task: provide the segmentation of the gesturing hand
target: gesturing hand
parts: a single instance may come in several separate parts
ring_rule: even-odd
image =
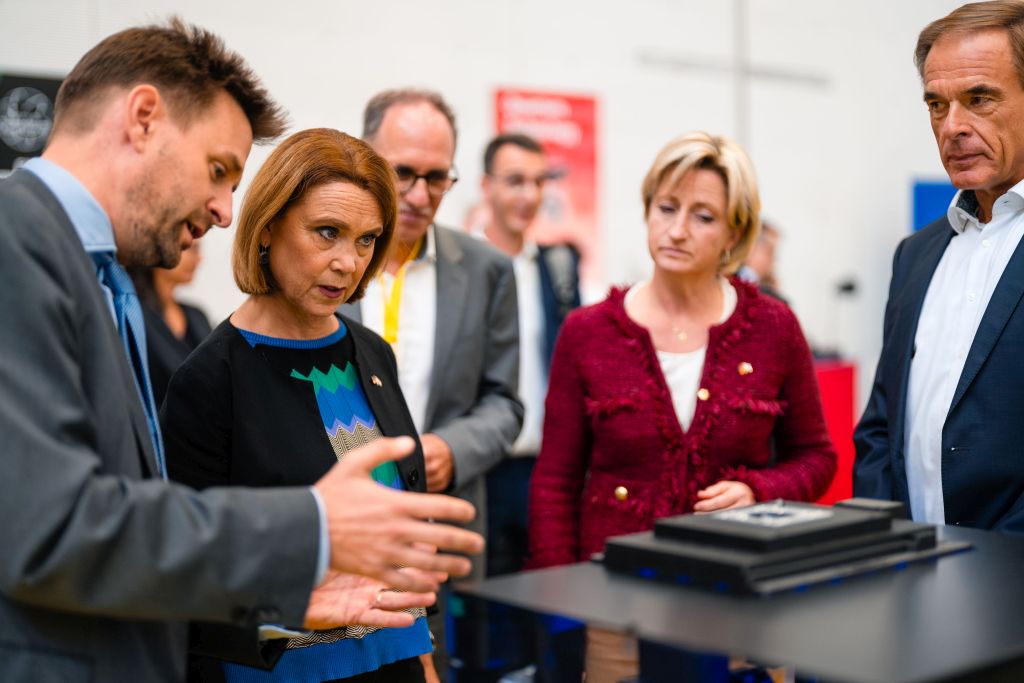
[[[697,492],[698,501],[694,506],[694,512],[710,512],[718,510],[745,506],[754,504],[755,498],[752,490],[747,484],[737,481],[723,480]]]
[[[458,553],[473,554],[483,550],[483,539],[479,534],[447,524],[429,523],[427,519],[469,522],[476,512],[471,504],[448,496],[399,491],[379,485],[369,476],[373,468],[387,461],[400,459],[413,451],[414,441],[407,436],[394,439],[380,439],[350,452],[314,485],[325,505],[330,543],[330,565],[337,571],[371,577],[397,589],[425,592],[438,590],[439,582],[429,574],[401,571],[398,566],[464,577],[472,566],[467,558],[444,553],[434,553],[418,544]]]
[[[436,601],[436,594],[432,592],[395,592],[379,581],[361,576],[329,571],[324,581],[312,592],[303,625],[308,629],[324,629],[350,625],[382,627],[406,627],[412,625],[414,618],[411,613],[400,611],[416,607],[428,607]],[[419,570],[405,570],[409,572],[416,572]]]

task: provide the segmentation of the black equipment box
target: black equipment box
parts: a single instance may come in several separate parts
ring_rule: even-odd
[[[901,569],[907,564],[969,549],[969,543],[937,541],[936,527],[893,518],[901,513],[898,506],[879,506],[873,501],[851,500],[829,507],[804,503],[776,501],[700,515],[691,514],[657,520],[654,531],[609,538],[602,556],[597,556],[608,569],[644,578],[741,594],[768,594],[790,590],[800,590],[817,583],[837,582],[847,577],[887,568]]]

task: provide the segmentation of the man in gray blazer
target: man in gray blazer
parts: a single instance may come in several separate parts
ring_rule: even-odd
[[[425,522],[426,517],[464,522],[473,515],[469,505],[451,498],[393,491],[373,484],[368,472],[380,462],[409,454],[412,440],[382,440],[379,447],[354,452],[311,488],[211,490],[201,494],[163,480],[160,437],[151,417],[142,344],[125,341],[132,330],[131,288],[122,288],[118,263],[172,266],[194,238],[231,221],[231,197],[252,144],[281,133],[282,115],[242,60],[213,35],[175,20],[166,26],[129,29],[101,41],[68,75],[57,98],[55,127],[44,155],[0,182],[0,313],[0,470],[0,681],[171,681],[185,678],[185,621],[320,627],[348,622],[387,623],[407,600],[377,587],[389,585],[420,591],[436,590],[437,577],[422,570],[468,573],[466,558],[428,553],[415,543],[426,543],[459,552],[480,550],[481,538],[459,528]],[[374,578],[339,582],[328,569]]]
[[[434,224],[434,217],[443,198],[458,178],[453,163],[456,139],[455,115],[439,94],[430,91],[406,89],[382,92],[370,100],[365,110],[363,138],[395,168],[400,195],[398,224],[385,272],[369,286],[361,303],[341,309],[381,334],[396,350],[400,382],[421,439],[426,463],[428,491],[450,491],[474,504],[479,514],[473,528],[484,530],[485,474],[506,456],[522,425],[523,407],[516,393],[518,378],[518,319],[514,273],[510,259],[480,239]],[[473,576],[484,576],[482,558],[475,562]],[[443,676],[444,661],[438,671]]]
[[[436,225],[433,220],[444,196],[458,178],[453,163],[456,140],[455,116],[437,92],[408,89],[382,92],[369,101],[364,114],[364,139],[395,168],[400,195],[399,218],[386,271],[368,289],[362,302],[341,308],[386,338],[396,351],[402,388],[421,436],[426,462],[428,491],[451,491],[475,504],[479,512],[485,510],[483,476],[508,452],[522,425],[523,407],[516,393],[518,378],[518,329],[515,281],[511,261],[493,247],[462,232]],[[474,523],[483,528],[480,516]]]

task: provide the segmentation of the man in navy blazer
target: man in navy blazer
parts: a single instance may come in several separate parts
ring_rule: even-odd
[[[1010,0],[965,5],[922,30],[915,55],[933,130],[945,170],[958,190],[946,216],[903,241],[896,250],[884,325],[884,342],[869,403],[855,433],[854,495],[905,502],[915,520],[1024,533],[1024,459],[1019,432],[1024,401],[1024,245],[1024,124],[1024,3]]]

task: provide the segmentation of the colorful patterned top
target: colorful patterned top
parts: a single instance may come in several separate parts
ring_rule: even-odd
[[[355,343],[345,321],[340,320],[339,329],[332,335],[316,340],[292,340],[269,337],[238,329],[226,321],[192,354],[172,380],[163,412],[172,478],[198,488],[227,485],[270,486],[312,484],[349,451],[383,436],[358,369]],[[287,650],[271,672],[226,662],[223,670],[227,681],[317,681],[342,679],[375,670],[390,663],[432,651],[424,610],[418,609],[415,625],[404,629],[381,629],[355,626],[312,632],[288,641]],[[390,462],[375,468],[372,477],[383,485],[399,489],[408,488],[396,463]],[[369,389],[376,389],[381,380],[374,374]]]
[[[376,423],[376,419],[359,384],[357,371],[351,362],[347,362],[343,371],[332,363],[326,373],[315,367],[306,376],[294,368],[291,373],[291,378],[307,381],[311,383],[328,440],[339,460],[349,451],[371,442],[382,436]],[[375,480],[389,487],[401,490],[403,486],[395,463],[387,462],[374,469],[372,475]],[[242,330],[238,330],[254,348],[259,343],[270,345],[290,340],[275,340]],[[347,329],[342,325],[336,333],[325,339],[344,338]]]

